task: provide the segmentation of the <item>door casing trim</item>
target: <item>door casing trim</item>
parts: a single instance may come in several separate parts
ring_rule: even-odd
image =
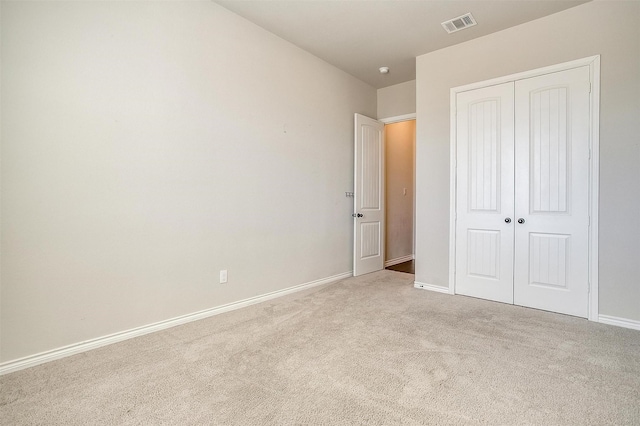
[[[449,281],[448,290],[449,294],[455,294],[456,222],[457,170],[457,129],[456,116],[457,108],[456,101],[458,93],[543,75],[589,65],[591,85],[589,129],[590,138],[589,191],[589,214],[590,218],[589,237],[589,275],[588,320],[599,322],[598,252],[598,244],[599,168],[599,135],[600,101],[600,55],[588,57],[532,70],[456,87],[450,89],[450,196],[449,249]]]
[[[386,125],[388,124],[392,124],[405,121],[416,120],[417,116],[417,114],[416,113],[412,113],[408,114],[378,119],[378,120]]]

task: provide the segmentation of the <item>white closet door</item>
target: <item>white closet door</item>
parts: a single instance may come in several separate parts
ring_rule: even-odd
[[[513,107],[514,83],[507,83],[457,94],[456,100],[457,114],[457,131],[456,270],[455,293],[513,304],[513,258],[514,224],[513,219],[514,197],[514,164],[513,137],[514,112]]]
[[[515,241],[514,304],[583,317],[588,317],[588,285],[589,169],[589,67],[585,66],[515,82],[515,168],[516,172],[515,203]]]

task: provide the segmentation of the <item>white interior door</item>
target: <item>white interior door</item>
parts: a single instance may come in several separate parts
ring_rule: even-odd
[[[512,82],[457,94],[457,155],[456,286],[455,293],[513,304],[513,261],[514,159],[514,113],[513,104],[514,86]]]
[[[456,96],[456,224],[455,293],[473,296],[583,317],[587,317],[589,308],[589,254],[590,70],[588,65],[461,93]]]
[[[588,65],[578,68],[517,81],[515,85],[515,131],[516,137],[515,158],[516,180],[515,213],[515,253],[514,304],[583,317],[588,317],[589,201],[589,137],[590,73]]]
[[[354,276],[360,275],[384,269],[384,124],[378,121],[359,114],[355,114],[354,197],[354,259],[353,272]]]

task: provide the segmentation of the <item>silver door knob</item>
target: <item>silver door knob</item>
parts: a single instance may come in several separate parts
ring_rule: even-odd
[[[516,221],[520,224],[521,224],[525,223],[525,219],[524,218],[520,218]]]
[[[504,219],[505,223],[509,223],[511,222],[511,218],[508,218],[508,217]]]

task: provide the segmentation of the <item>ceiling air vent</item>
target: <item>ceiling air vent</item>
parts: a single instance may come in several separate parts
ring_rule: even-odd
[[[458,31],[477,24],[471,13],[468,13],[453,19],[446,21],[441,24],[445,30],[449,33],[457,32]]]

